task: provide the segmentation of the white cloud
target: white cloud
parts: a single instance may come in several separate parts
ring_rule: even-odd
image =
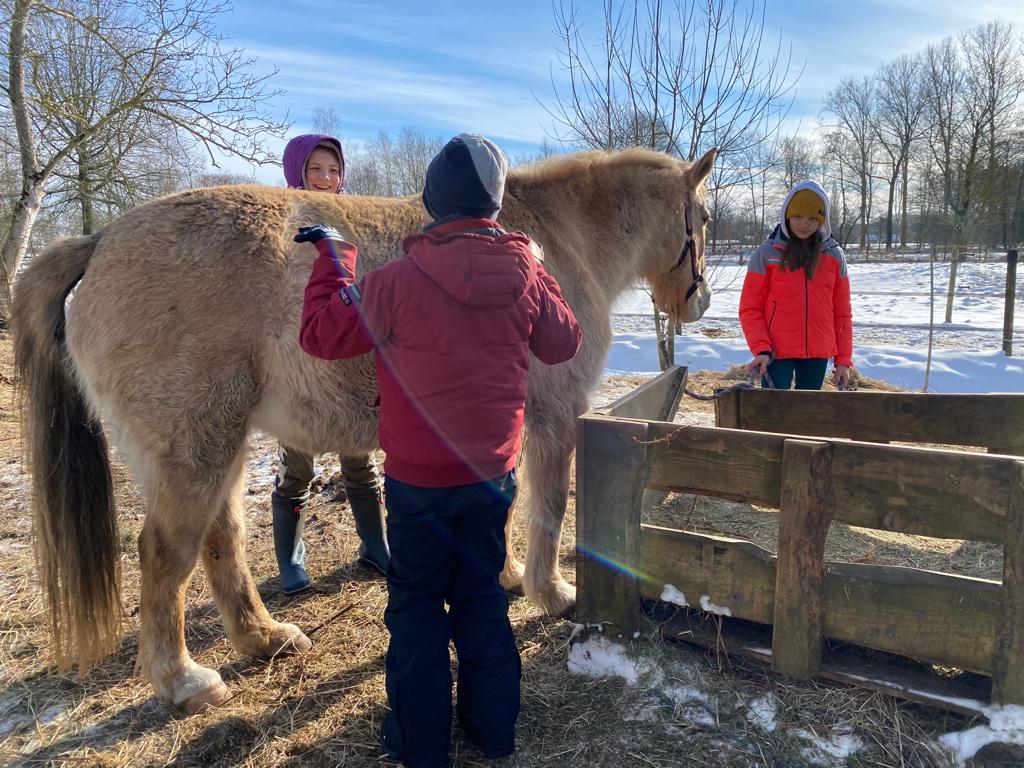
[[[359,105],[369,115],[371,110],[395,115],[402,123],[442,126],[452,130],[474,129],[498,139],[539,143],[544,137],[543,127],[547,114],[524,84],[495,82],[484,75],[476,76],[428,71],[422,63],[394,61],[382,58],[311,53],[290,48],[256,44],[246,46],[247,51],[263,62],[281,67],[274,84],[286,90],[289,106],[317,103]]]

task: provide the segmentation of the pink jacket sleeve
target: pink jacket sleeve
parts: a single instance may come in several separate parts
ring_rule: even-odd
[[[542,265],[537,263],[537,286],[539,293],[540,313],[533,327],[529,341],[530,348],[534,355],[545,364],[555,364],[569,360],[575,356],[582,342],[582,331],[572,311],[563,298],[557,281],[546,273]]]
[[[837,351],[834,362],[838,365],[852,366],[852,348],[853,344],[852,313],[849,276],[843,273],[837,276],[833,291],[833,309]]]
[[[308,354],[325,359],[340,359],[354,357],[372,351],[380,337],[380,333],[372,334],[363,303],[365,286],[371,275],[365,276],[359,286],[353,282],[358,252],[353,244],[339,240],[325,239],[316,243],[319,254],[305,290],[299,343]],[[371,302],[369,306],[379,306],[379,302]]]
[[[743,333],[750,351],[754,356],[773,349],[768,329],[768,321],[765,315],[765,306],[768,296],[769,278],[767,273],[747,271],[742,288],[739,310],[739,316]]]

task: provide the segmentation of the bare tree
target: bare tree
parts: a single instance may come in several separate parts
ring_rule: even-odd
[[[595,54],[585,42],[576,7],[562,2],[555,8],[556,24],[561,43],[560,57],[569,79],[568,89],[556,89],[556,104],[550,111],[570,143],[605,149],[646,145],[692,159],[713,146],[717,147],[720,166],[729,157],[770,139],[791,105],[788,96],[798,76],[791,72],[790,54],[779,41],[770,45],[764,36],[765,4],[755,0],[742,4],[737,0],[709,0],[702,2],[652,0],[645,4],[604,0],[603,38]]]
[[[863,252],[868,253],[870,241],[869,235],[873,188],[872,183],[876,137],[874,126],[874,84],[870,77],[858,79],[848,78],[841,81],[837,87],[828,92],[825,98],[825,112],[837,118],[836,128],[849,138],[849,146],[854,150],[852,154],[840,153],[837,159],[853,171],[858,182],[858,192],[860,200],[860,245]]]
[[[877,77],[875,92],[877,101],[873,125],[877,139],[889,159],[888,196],[886,216],[885,249],[891,249],[894,236],[894,208],[898,180],[902,177],[900,192],[902,207],[900,218],[900,244],[905,248],[907,241],[909,167],[912,146],[921,136],[921,119],[925,102],[925,89],[923,77],[923,63],[920,56],[902,56],[882,67]]]
[[[1009,25],[994,23],[961,34],[958,41],[948,38],[928,48],[925,56],[928,91],[929,123],[932,152],[942,184],[943,211],[952,225],[954,250],[951,259],[945,316],[945,322],[951,322],[958,267],[969,226],[976,217],[994,173],[996,136],[1004,127],[1003,120],[1019,96],[1018,81],[1004,72],[1013,66],[1010,58],[1012,34]]]
[[[833,219],[835,239],[845,248],[851,240],[854,229],[862,218],[852,213],[850,198],[859,193],[861,187],[848,173],[849,158],[855,156],[856,152],[854,141],[847,132],[834,127],[823,131],[822,138],[823,178],[832,203],[833,218],[838,216],[838,223]]]
[[[601,39],[595,46],[587,44],[576,4],[561,1],[555,8],[556,29],[560,39],[560,59],[568,77],[567,87],[555,85],[555,105],[550,109],[562,142],[606,150],[645,145],[692,160],[711,147],[718,147],[718,158],[709,187],[712,208],[725,208],[724,188],[749,182],[750,168],[740,160],[754,147],[772,139],[791,104],[789,94],[798,76],[791,73],[790,53],[782,48],[781,36],[773,46],[765,38],[765,1],[709,0],[700,3],[689,0],[637,2],[604,0]],[[662,368],[672,363],[674,329],[668,327],[656,305],[653,310]]]
[[[806,138],[794,135],[782,137],[779,150],[780,156],[780,164],[779,169],[782,175],[782,187],[787,190],[802,180],[814,177],[818,174],[819,167],[816,159],[814,143]]]
[[[337,137],[341,136],[341,122],[333,108],[315,108],[313,115],[312,128],[314,133]]]
[[[2,79],[16,131],[22,178],[20,192],[2,248],[3,294],[0,298],[0,317],[7,317],[9,281],[27,251],[34,225],[57,170],[75,159],[88,165],[95,156],[95,142],[129,118],[176,137],[182,146],[193,144],[204,148],[215,165],[218,153],[234,154],[253,162],[273,162],[264,142],[267,136],[282,135],[286,126],[270,117],[265,104],[275,94],[267,89],[269,75],[252,74],[251,63],[240,50],[225,48],[214,26],[215,18],[229,7],[220,0],[187,0],[173,5],[169,0],[2,0],[7,20],[8,55],[3,63]],[[83,41],[109,66],[89,71],[95,85],[84,102],[57,100],[49,90]],[[70,39],[53,33],[54,27],[71,23],[83,33]],[[75,126],[62,135],[57,125]]]
[[[965,64],[969,72],[972,94],[981,107],[980,113],[985,122],[984,170],[979,186],[980,205],[984,208],[982,215],[987,214],[989,231],[1002,220],[1005,240],[1007,211],[1012,202],[1012,184],[1008,170],[1012,162],[1013,132],[1020,129],[1021,109],[1021,93],[1024,88],[1024,65],[1021,61],[1023,40],[1018,40],[1011,24],[1003,22],[991,22],[967,31],[960,38]]]
[[[397,196],[415,194],[422,189],[427,167],[431,159],[439,152],[445,141],[441,136],[429,137],[413,126],[404,126],[396,139],[382,129],[375,138],[361,144],[353,143],[347,147],[348,167],[346,186],[350,193],[383,196]]]

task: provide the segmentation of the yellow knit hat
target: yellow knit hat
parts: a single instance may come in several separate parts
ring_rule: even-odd
[[[786,220],[795,216],[808,216],[816,218],[820,225],[825,223],[825,204],[823,199],[816,193],[810,189],[800,189],[793,196],[787,206],[785,214]]]

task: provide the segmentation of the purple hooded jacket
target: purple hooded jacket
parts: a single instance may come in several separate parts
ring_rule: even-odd
[[[283,168],[286,181],[289,188],[305,189],[305,167],[310,154],[321,144],[326,143],[334,147],[339,158],[341,180],[338,193],[342,195],[345,191],[345,159],[343,149],[339,140],[333,136],[314,134],[305,134],[294,137],[287,143],[283,156]]]

